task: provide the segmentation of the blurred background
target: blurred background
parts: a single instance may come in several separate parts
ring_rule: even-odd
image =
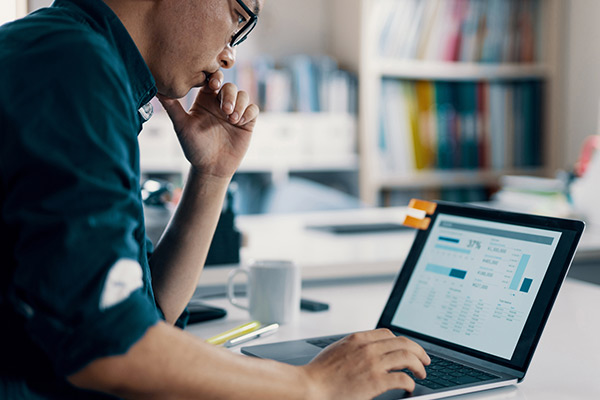
[[[469,202],[502,201],[524,211],[593,218],[584,199],[599,193],[584,182],[592,180],[596,171],[582,179],[598,144],[593,139],[600,131],[600,44],[596,49],[594,39],[600,35],[600,2],[591,0],[268,0],[255,30],[239,49],[236,65],[226,76],[249,93],[262,110],[250,149],[232,184],[232,206],[237,214],[281,213],[378,206],[405,206],[411,197]],[[188,171],[167,116],[156,101],[154,115],[140,136],[143,177],[165,196],[154,196],[151,205],[173,208]],[[46,0],[4,0],[0,8],[0,24],[52,3]],[[194,91],[181,101],[192,104]]]

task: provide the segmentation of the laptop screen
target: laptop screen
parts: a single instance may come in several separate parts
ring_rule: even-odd
[[[457,215],[452,212],[453,207],[441,205],[432,219],[429,230],[419,232],[380,322],[387,327],[486,359],[519,368],[527,364],[539,337],[552,303],[565,274],[576,243],[576,229],[568,230],[556,220],[546,224],[543,218],[474,208],[474,215]]]
[[[507,359],[511,358],[562,232],[557,232],[441,214],[437,217],[397,310],[392,320],[393,324]]]

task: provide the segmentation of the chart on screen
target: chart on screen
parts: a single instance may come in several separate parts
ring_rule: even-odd
[[[512,355],[560,238],[560,232],[440,214],[435,221],[393,320],[395,325],[509,359]]]

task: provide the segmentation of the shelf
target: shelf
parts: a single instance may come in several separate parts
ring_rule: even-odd
[[[294,172],[336,172],[357,171],[359,164],[356,148],[356,117],[349,114],[323,113],[263,113],[258,119],[250,147],[238,171],[242,173],[270,173],[280,176]],[[166,113],[156,113],[150,121],[144,125],[144,131],[139,135],[141,168],[144,173],[187,173],[189,165],[183,154],[176,136],[173,131],[172,124]]]
[[[542,176],[547,175],[545,169],[541,168],[532,168],[528,169],[500,170],[450,170],[446,171],[442,170],[419,171],[403,176],[383,175],[378,178],[377,183],[381,189],[388,190],[392,190],[400,188],[407,189],[441,188],[456,187],[465,187],[486,185],[486,186],[498,184],[501,177],[507,175],[525,175]]]
[[[381,59],[372,64],[373,73],[384,77],[423,80],[473,81],[521,80],[536,79],[546,79],[552,76],[552,69],[546,64],[495,64],[442,62],[430,61]]]
[[[342,171],[354,171],[358,169],[358,154],[350,154],[348,155],[338,154],[327,158],[317,158],[309,156],[299,156],[278,159],[271,157],[265,157],[261,160],[253,159],[243,161],[238,170],[239,172],[250,173],[263,173],[277,171],[300,172],[312,172],[325,171],[329,172]]]
[[[359,132],[361,201],[370,205],[378,205],[382,200],[381,194],[399,193],[398,199],[403,199],[402,192],[421,191],[427,195],[440,189],[493,188],[500,184],[500,178],[505,175],[550,176],[562,166],[558,145],[564,139],[560,90],[562,86],[561,62],[564,55],[561,39],[564,35],[562,20],[566,10],[565,2],[558,0],[540,0],[530,15],[536,22],[533,30],[515,32],[505,29],[490,37],[488,56],[502,50],[502,57],[483,57],[483,48],[465,52],[464,59],[535,60],[531,62],[512,62],[502,63],[437,61],[443,59],[394,58],[379,52],[392,49],[382,42],[383,29],[391,30],[392,25],[416,21],[409,18],[402,19],[400,11],[394,9],[394,0],[377,0],[385,4],[378,9],[374,0],[352,0],[361,7],[355,23],[340,27],[336,39],[343,43],[346,34],[352,34],[350,27],[360,26],[357,39],[361,45],[353,65],[358,68],[360,83],[359,99],[360,111]],[[494,148],[501,147],[505,159],[491,164],[504,169],[485,169],[413,170],[412,166],[394,162],[412,150],[414,137],[425,138],[425,142],[437,143],[441,115],[445,133],[458,132],[457,138],[481,138],[481,132],[497,139],[493,144]],[[440,55],[440,51],[415,51],[436,33],[445,35],[447,27],[435,24],[440,21],[436,16],[436,21],[406,28],[406,36],[398,35],[396,54]],[[484,43],[479,30],[461,31],[460,43],[450,42],[447,52]],[[428,156],[426,161],[421,156],[419,165],[478,165],[469,161],[440,163]],[[471,28],[480,26],[482,14],[465,13],[463,22],[472,21]],[[414,0],[415,9],[427,13],[429,4],[446,3],[426,0]],[[523,4],[520,0],[495,2],[495,7]],[[515,52],[517,47],[506,47],[506,43],[527,43],[534,46],[519,47],[519,58]],[[525,132],[534,132],[537,136],[528,143],[524,143]],[[335,0],[340,9],[350,0]],[[530,168],[515,167],[515,165],[541,165]],[[521,118],[526,109],[532,118]],[[429,26],[431,30],[421,32],[419,27]],[[478,0],[467,0],[465,4],[477,4]],[[487,132],[482,131],[480,123],[486,123]],[[413,41],[404,48],[402,40]],[[498,111],[492,116],[490,106]],[[395,13],[393,18],[388,18],[392,9]],[[350,51],[345,52],[346,59],[350,59]],[[494,9],[494,18],[501,14]],[[395,156],[391,149],[400,149]],[[388,132],[402,132],[393,136]],[[469,28],[464,23],[459,29]],[[455,108],[448,110],[447,103]],[[395,0],[399,6],[402,0]]]

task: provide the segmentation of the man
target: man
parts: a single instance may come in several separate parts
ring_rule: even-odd
[[[419,345],[383,330],[355,334],[331,346],[307,366],[299,367],[245,357],[210,345],[173,326],[182,313],[198,281],[229,181],[246,152],[259,109],[231,83],[223,84],[222,68],[231,68],[235,61],[235,46],[243,41],[254,25],[263,0],[75,0],[56,0],[53,6],[0,28],[0,226],[1,230],[0,309],[3,319],[0,370],[0,397],[37,399],[104,398],[110,395],[134,399],[163,398],[217,398],[298,399],[370,398],[391,388],[413,389],[414,383],[406,373],[391,371],[408,368],[421,378],[430,359]],[[178,210],[153,253],[145,237],[139,186],[138,131],[151,112],[147,104],[156,93],[168,113],[191,168]],[[176,101],[194,87],[202,87],[189,112]]]

